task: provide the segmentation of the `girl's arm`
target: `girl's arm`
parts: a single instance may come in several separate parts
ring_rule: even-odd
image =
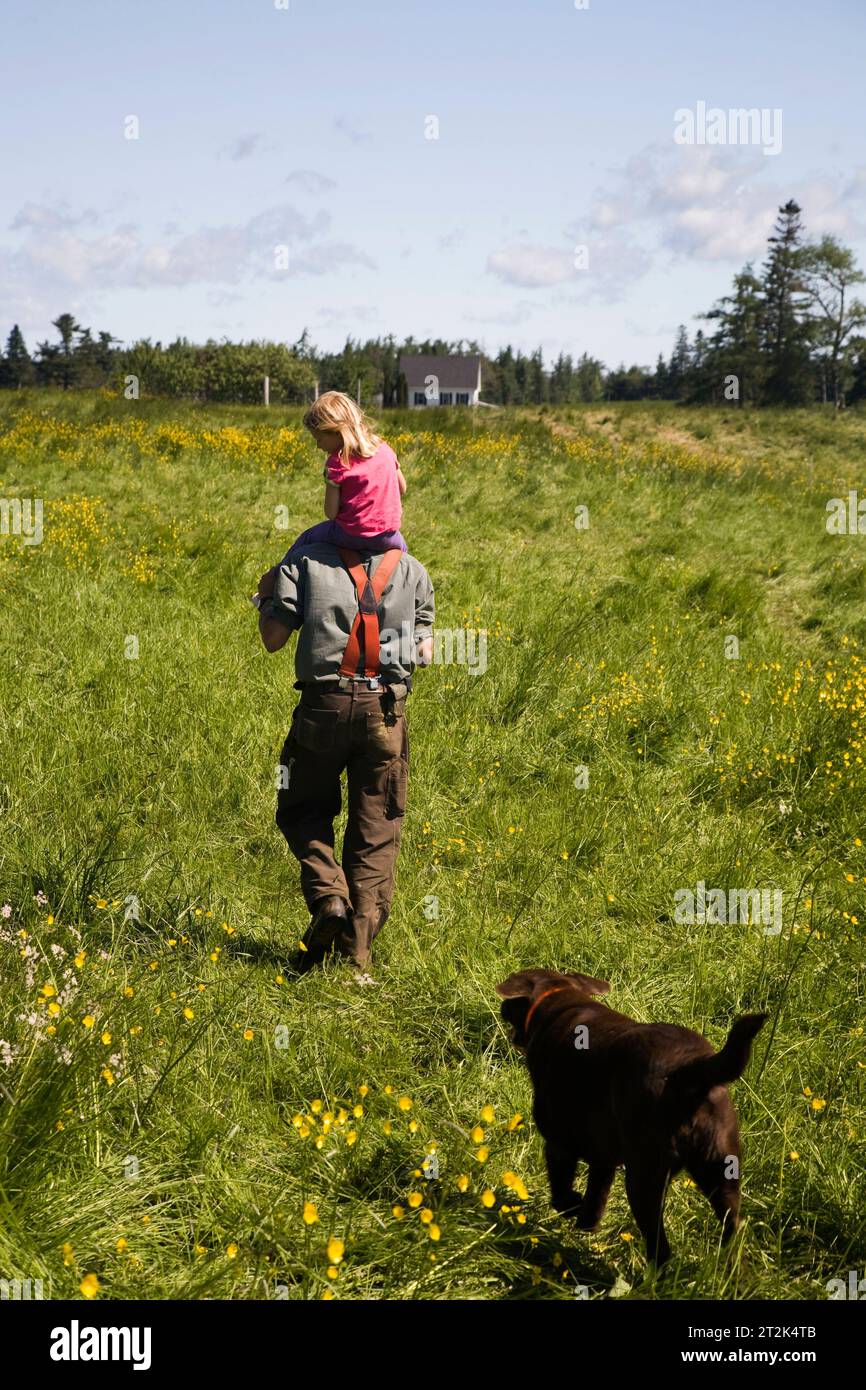
[[[401,497],[405,494],[407,486],[406,479],[398,461],[397,466],[397,478]]]
[[[327,481],[326,485],[324,503],[324,511],[325,517],[329,520],[333,520],[337,517],[340,507],[340,486]]]

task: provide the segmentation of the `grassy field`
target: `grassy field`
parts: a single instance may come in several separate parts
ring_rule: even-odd
[[[581,411],[393,414],[380,422],[408,474],[404,533],[436,583],[438,626],[487,632],[487,671],[439,663],[419,675],[410,704],[410,794],[394,910],[376,946],[373,987],[360,989],[341,965],[294,980],[283,970],[307,922],[292,860],[273,823],[276,765],[295,699],[292,648],[267,656],[247,596],[295,533],[320,517],[321,462],[294,412],[1,393],[0,497],[44,499],[43,543],[0,536],[0,815],[0,1277],[42,1279],[51,1298],[534,1299],[589,1297],[825,1299],[827,1281],[864,1266],[866,1042],[862,1025],[866,881],[863,740],[866,711],[866,537],[827,534],[825,502],[863,484],[866,415],[709,413],[658,406],[595,406]],[[649,1272],[619,1177],[600,1232],[577,1234],[550,1210],[526,1069],[500,1026],[494,985],[515,967],[570,967],[609,979],[615,1009],[699,1028],[718,1046],[738,1012],[769,1009],[746,1076],[732,1089],[744,1136],[744,1234],[725,1256],[706,1200],[680,1177],[668,1195],[667,1222],[675,1258],[660,1277]],[[783,929],[677,922],[674,894],[698,885],[782,890]],[[421,1167],[434,1151],[438,1179]]]

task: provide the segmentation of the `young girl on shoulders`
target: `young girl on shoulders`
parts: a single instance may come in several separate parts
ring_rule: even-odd
[[[324,507],[326,520],[306,530],[296,539],[285,558],[301,547],[317,542],[353,549],[381,551],[397,548],[407,552],[408,547],[399,530],[402,514],[401,500],[406,488],[406,480],[394,451],[373,430],[363,411],[350,397],[341,392],[329,391],[318,397],[304,416],[304,424],[327,457],[324,469],[325,487]]]

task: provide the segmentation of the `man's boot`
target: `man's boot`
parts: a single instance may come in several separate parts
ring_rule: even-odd
[[[304,973],[316,965],[320,964],[331,949],[336,938],[347,925],[352,907],[339,895],[331,895],[321,899],[317,903],[303,941],[306,950],[300,950],[296,963],[299,973]]]

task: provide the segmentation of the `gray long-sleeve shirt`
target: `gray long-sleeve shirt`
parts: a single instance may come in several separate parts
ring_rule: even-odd
[[[313,542],[279,565],[273,598],[261,609],[266,617],[274,617],[292,630],[300,629],[295,658],[296,677],[299,682],[323,682],[336,678],[359,605],[354,584],[335,546]],[[380,641],[380,674],[386,682],[400,682],[410,676],[416,663],[417,644],[431,633],[434,616],[434,589],[426,569],[412,556],[404,552],[383,594],[379,607]],[[372,578],[382,558],[381,553],[362,554],[361,559]]]

